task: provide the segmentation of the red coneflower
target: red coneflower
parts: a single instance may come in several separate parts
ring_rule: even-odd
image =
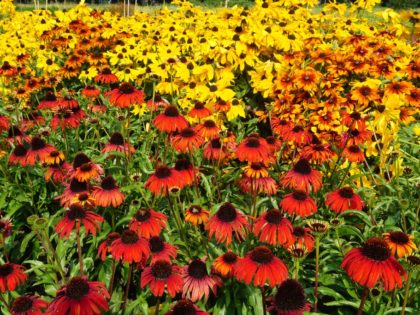
[[[33,111],[27,114],[28,118],[27,119],[23,119],[20,123],[20,125],[24,131],[28,130],[34,127],[35,126],[41,127],[41,126],[45,125],[45,118],[37,111]]]
[[[310,132],[306,130],[301,126],[297,125],[292,128],[286,130],[286,132],[281,135],[284,141],[290,141],[298,145],[304,145],[309,144],[312,140],[312,136]]]
[[[206,108],[204,103],[197,101],[196,101],[193,108],[190,111],[188,115],[191,117],[201,119],[203,119],[211,115],[211,112],[207,107]]]
[[[4,293],[7,291],[14,291],[17,287],[25,282],[28,276],[25,274],[23,266],[17,264],[11,263],[6,263],[4,264],[0,264],[0,293]]]
[[[144,92],[140,90],[137,90],[134,86],[129,83],[122,83],[119,87],[112,90],[106,93],[106,95],[109,99],[110,103],[115,106],[121,108],[125,108],[129,107],[134,104],[140,104],[144,102]]]
[[[277,117],[273,117],[271,121],[271,127],[274,133],[275,133],[280,136],[281,136],[286,133],[292,128],[293,128],[293,123],[289,120],[281,119]]]
[[[280,180],[282,185],[296,190],[301,190],[309,192],[311,186],[314,192],[318,191],[322,185],[322,175],[319,171],[312,169],[307,159],[302,158],[294,165],[292,169],[282,176],[281,176]]]
[[[86,277],[74,277],[70,279],[68,283],[57,291],[56,298],[51,302],[46,311],[47,315],[63,314],[74,315],[86,314],[99,315],[109,310],[107,299],[111,298],[103,283],[94,281],[87,281]]]
[[[158,260],[165,260],[170,261],[175,259],[177,255],[177,247],[163,241],[163,239],[159,236],[154,236],[149,239],[149,245],[151,256],[151,263],[153,263]]]
[[[8,130],[8,134],[6,138],[6,140],[7,140],[12,143],[24,144],[24,142],[29,142],[31,141],[29,136],[24,133],[16,126],[11,126]]]
[[[258,237],[261,242],[265,242],[269,244],[274,246],[279,245],[287,247],[293,243],[294,238],[292,234],[293,230],[293,226],[287,218],[285,218],[281,211],[277,209],[272,209],[263,213],[255,220],[253,228],[253,233]]]
[[[102,242],[98,247],[98,257],[103,261],[105,261],[107,254],[111,252],[111,246],[113,242],[114,241],[122,236],[118,233],[116,232],[112,232],[110,233],[109,233],[105,241]]]
[[[203,152],[204,156],[207,160],[219,162],[217,161],[223,161],[227,156],[227,145],[223,144],[220,138],[215,138],[211,140],[205,145]]]
[[[167,220],[167,216],[164,214],[156,211],[152,209],[147,209],[143,208],[139,209],[129,223],[129,228],[132,230],[137,232],[140,237],[144,237],[148,239],[154,236],[159,236],[161,232],[166,226]]]
[[[176,161],[174,168],[180,175],[183,179],[183,186],[188,186],[192,185],[195,181],[198,181],[199,175],[199,169],[195,168],[191,163],[189,160],[182,158]]]
[[[35,165],[35,164],[37,160],[41,162],[41,163],[45,161],[45,159],[51,152],[56,150],[52,145],[46,144],[44,140],[37,136],[33,137],[30,143],[30,147],[27,153],[27,164],[32,166]]]
[[[254,279],[253,284],[256,286],[263,286],[268,282],[270,287],[272,288],[287,279],[288,275],[288,271],[287,267],[280,259],[276,257],[268,247],[262,246],[258,246],[247,253],[244,258],[239,258],[238,266],[235,270],[235,276],[239,281],[243,281],[247,284],[251,283],[252,279]]]
[[[354,193],[353,189],[349,187],[343,187],[345,188],[338,189],[334,191],[327,194],[325,204],[333,210],[334,212],[339,213],[343,212],[347,210],[357,210],[361,211],[364,205],[362,200],[360,196]]]
[[[149,178],[146,182],[144,186],[156,195],[166,195],[172,187],[177,187],[182,188],[184,185],[184,180],[178,171],[172,168],[163,165],[157,167],[155,171]]]
[[[295,239],[294,242],[297,246],[305,248],[306,252],[310,252],[313,250],[314,246],[314,238],[312,234],[311,235],[310,230],[309,228],[299,227],[294,227],[293,230],[293,235]]]
[[[71,171],[72,170],[72,166],[68,163],[67,162],[63,162],[57,165],[50,165],[47,169],[44,175],[46,182],[48,182],[51,180],[55,183],[61,183],[66,179],[68,179],[68,175]]]
[[[156,111],[160,109],[161,108],[165,108],[170,104],[167,100],[163,98],[158,94],[156,94],[154,100],[153,98],[148,100],[146,103],[147,108],[152,111]]]
[[[267,177],[270,175],[269,174],[264,163],[260,162],[255,162],[248,164],[248,166],[244,168],[244,173],[247,177],[254,178],[260,178]]]
[[[348,111],[343,111],[342,113],[343,123],[345,126],[354,128],[358,130],[364,130],[366,126],[366,123],[360,112],[354,111],[351,113],[346,112]]]
[[[214,275],[209,275],[207,270],[206,263],[200,259],[195,259],[187,265],[183,267],[182,277],[184,281],[182,298],[187,298],[194,302],[198,301],[204,297],[207,302],[211,290],[216,295],[217,288],[221,283],[220,278]]]
[[[91,85],[87,85],[86,88],[85,86],[81,92],[82,95],[89,98],[95,98],[99,96],[101,92],[96,86]]]
[[[206,120],[201,124],[200,124],[195,127],[198,134],[204,138],[207,139],[211,139],[219,137],[220,129],[217,125],[213,120]]]
[[[53,92],[49,91],[48,91],[45,96],[44,100],[42,100],[39,104],[37,108],[38,109],[42,110],[43,109],[55,109],[59,104],[59,102],[57,98]]]
[[[148,259],[150,252],[148,241],[144,237],[139,237],[135,231],[130,230],[126,230],[121,233],[121,237],[112,242],[111,248],[111,252],[112,256],[115,260],[122,260],[123,263],[127,262],[130,264],[134,262],[141,262],[144,258]]]
[[[270,176],[258,178],[253,178],[243,175],[238,182],[240,189],[245,193],[254,193],[254,191],[261,194],[273,195],[277,193],[278,185],[276,181],[272,178]]]
[[[346,271],[350,278],[359,284],[368,288],[372,288],[379,282],[385,291],[391,291],[396,287],[400,288],[403,286],[402,279],[407,277],[403,268],[397,260],[391,254],[391,252],[387,244],[383,239],[374,237],[367,240],[361,248],[353,248],[345,255],[341,267]]]
[[[108,142],[102,150],[102,153],[109,152],[119,152],[125,154],[131,153],[132,155],[135,151],[134,146],[129,143],[125,141],[121,133],[117,132],[114,132],[111,136]]]
[[[302,217],[306,217],[311,215],[317,212],[317,207],[315,202],[308,194],[308,193],[302,190],[297,190],[292,193],[288,194],[281,200],[279,204],[282,209],[286,212],[293,215],[297,215]]]
[[[234,234],[238,241],[243,240],[249,227],[249,224],[245,216],[241,213],[230,203],[226,202],[220,206],[217,212],[210,219],[206,224],[205,229],[209,231],[209,238],[212,238],[214,235],[218,243],[225,243],[228,247],[232,240],[232,234]]]
[[[75,108],[80,108],[80,107],[77,101],[69,95],[67,95],[58,100],[58,106],[62,108],[74,109]]]
[[[11,314],[14,315],[40,315],[44,313],[43,310],[47,307],[48,303],[37,296],[29,295],[25,295],[27,296],[21,296],[16,298],[13,302],[11,309]]]
[[[198,225],[207,223],[207,222],[209,218],[209,212],[198,205],[193,205],[190,207],[185,211],[184,220],[196,226]]]
[[[276,315],[302,315],[310,310],[310,304],[306,300],[306,295],[304,289],[301,284],[297,281],[293,279],[288,279],[283,281],[278,288],[276,293],[273,298],[271,308],[270,306],[269,311]]]
[[[115,180],[111,174],[103,179],[100,186],[95,187],[92,196],[95,201],[95,205],[103,207],[107,207],[111,206],[115,208],[122,204],[124,201],[124,194],[120,192]]]
[[[216,258],[213,262],[212,266],[217,273],[226,278],[229,277],[233,276],[235,268],[237,267],[237,264],[239,256],[231,251],[227,251],[227,252],[220,256]]]
[[[60,238],[66,237],[68,240],[70,234],[76,224],[76,233],[79,233],[81,225],[85,226],[85,231],[86,235],[90,233],[95,236],[98,229],[100,229],[100,223],[104,221],[104,218],[92,211],[86,210],[85,211],[84,207],[78,204],[72,204],[69,208],[65,213],[63,219],[58,222],[55,228],[55,232],[60,234]]]
[[[76,180],[83,182],[87,182],[93,179],[99,182],[101,176],[104,172],[101,166],[95,163],[93,163],[89,157],[83,153],[80,153],[75,156],[73,163],[73,175]]]
[[[27,151],[24,145],[20,144],[17,144],[12,153],[9,157],[8,165],[19,165],[25,167],[27,164]]]
[[[320,164],[330,160],[335,154],[335,152],[331,150],[331,145],[329,144],[314,143],[304,147],[301,153],[301,157],[306,159],[312,162],[316,162]]]
[[[392,231],[394,232],[383,233],[383,237],[385,241],[390,249],[392,255],[396,255],[399,258],[410,255],[412,252],[417,250],[417,245],[413,242],[414,236],[400,231]]]
[[[52,130],[57,130],[60,126],[60,128],[63,132],[66,129],[74,129],[80,126],[80,123],[81,119],[85,117],[85,112],[79,108],[77,110],[79,115],[75,114],[73,110],[73,109],[61,107],[59,108],[58,108],[50,123]]]
[[[198,308],[192,301],[185,299],[181,299],[172,307],[172,311],[167,312],[165,315],[210,315],[210,314]]]
[[[364,144],[372,138],[372,133],[369,131],[365,129],[357,129],[354,127],[349,129],[347,132],[343,133],[341,143],[341,147],[356,145]]]
[[[174,149],[179,152],[183,153],[192,152],[199,148],[205,140],[193,129],[195,128],[188,127],[183,129],[177,134],[171,137],[171,143]]]
[[[53,152],[52,150],[46,158],[45,158],[44,162],[48,164],[49,165],[60,165],[65,159],[64,155],[61,151],[55,150]]]
[[[182,270],[179,266],[173,265],[167,260],[157,260],[150,266],[145,268],[141,275],[141,279],[140,284],[142,289],[148,284],[153,295],[159,297],[163,296],[164,292],[166,286],[168,293],[173,299],[176,294],[182,291],[183,285],[183,280],[181,276]]]
[[[268,136],[265,138],[271,155],[273,155],[278,152],[281,148],[282,147],[282,143],[280,140],[273,136]]]
[[[363,152],[358,145],[353,145],[346,147],[343,152],[344,157],[350,162],[362,163],[364,160],[364,154]]]
[[[258,136],[249,136],[242,141],[239,145],[236,150],[236,154],[237,158],[241,161],[247,161],[251,163],[254,162],[262,162],[267,161],[270,157],[270,152],[267,145],[266,140]]]
[[[104,68],[100,73],[95,76],[94,81],[98,83],[107,84],[114,84],[118,82],[118,77],[112,73],[110,69],[108,68]]]
[[[7,116],[0,115],[0,132],[2,132],[9,129],[10,128],[10,124],[9,119]]]
[[[168,132],[168,133],[176,131],[180,131],[183,129],[188,127],[188,122],[183,116],[179,114],[178,110],[174,105],[170,105],[165,108],[164,112],[159,115],[153,119],[153,124],[161,131]]]

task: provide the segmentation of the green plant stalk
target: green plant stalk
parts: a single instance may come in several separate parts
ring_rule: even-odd
[[[153,314],[157,315],[159,314],[160,302],[160,297],[158,297],[157,300],[156,308],[155,309],[155,313]]]
[[[0,294],[0,300],[6,307],[9,312],[11,311],[11,309],[9,303],[7,303],[7,302],[4,298],[2,294]]]
[[[318,286],[319,278],[318,280],[319,274],[319,249],[320,237],[317,235],[315,238],[315,248],[316,252],[315,263],[315,277],[314,296],[314,312],[317,312],[318,308]]]
[[[361,300],[360,305],[358,310],[357,315],[362,315],[363,311],[363,308],[369,292],[369,290],[366,286],[363,291],[361,296]]]
[[[298,280],[299,276],[300,260],[301,259],[297,258],[295,260],[295,276],[294,274],[295,280]]]
[[[47,233],[45,230],[42,230],[41,233],[41,239],[42,237],[42,233],[44,237],[45,238],[49,248],[57,265],[58,270],[62,278],[62,282],[65,282],[65,275],[64,270],[63,270],[59,259],[52,243],[51,242]]]
[[[79,272],[81,276],[84,276],[84,271],[83,258],[81,245],[80,236],[80,220],[78,220],[77,223],[76,233],[77,249],[79,262],[80,270]]]
[[[407,302],[408,302],[409,292],[411,281],[412,275],[412,271],[411,269],[408,273],[408,277],[407,278],[405,290],[403,303],[400,315],[404,315],[405,313]]]
[[[2,244],[3,250],[4,255],[6,259],[6,263],[7,262],[11,261],[9,260],[9,256],[6,248],[5,239],[3,238],[3,234],[0,233],[0,244]]]
[[[116,260],[113,260],[112,270],[111,277],[108,289],[109,294],[112,295],[113,288],[115,277],[115,273],[117,264]]]
[[[127,278],[127,282],[126,287],[124,299],[122,307],[122,315],[125,315],[127,303],[128,301],[128,295],[130,288],[131,279],[132,275],[132,264],[129,265],[129,266]]]

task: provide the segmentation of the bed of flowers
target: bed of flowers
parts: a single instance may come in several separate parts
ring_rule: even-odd
[[[68,11],[39,11],[16,12],[12,2],[1,1],[0,40],[0,174],[0,314],[22,315],[164,314],[169,315],[319,314],[415,314],[420,308],[418,293],[420,257],[417,252],[420,199],[419,126],[420,86],[419,14],[415,11],[398,13],[389,9],[371,12],[377,0],[360,0],[351,6],[333,3],[314,10],[317,0],[257,1],[251,9],[238,7],[204,10],[182,1],[173,9],[165,8],[152,14],[138,12],[127,18],[81,4]]]

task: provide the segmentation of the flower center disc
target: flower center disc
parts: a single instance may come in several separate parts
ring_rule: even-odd
[[[171,105],[169,106],[167,106],[164,112],[164,115],[170,117],[178,117],[179,115],[179,113],[176,107]]]
[[[304,290],[300,284],[296,280],[288,279],[283,282],[278,289],[277,293],[274,297],[274,304],[278,311],[279,310],[289,311],[298,310],[304,308],[305,304],[305,300],[306,298]]]
[[[389,249],[388,246],[385,241],[379,238],[372,238],[365,242],[365,243],[361,250],[364,256],[377,261],[383,261],[389,258],[391,254]]]
[[[250,258],[254,261],[261,264],[266,264],[272,261],[274,257],[270,249],[264,246],[257,246],[251,253]]]
[[[151,272],[154,277],[158,279],[166,279],[171,276],[172,272],[172,268],[171,264],[167,261],[163,260],[160,260],[154,263],[151,268]]]
[[[278,224],[282,221],[283,217],[283,215],[281,211],[277,209],[272,209],[267,211],[265,217],[266,221],[272,224]]]
[[[127,230],[122,233],[121,238],[123,244],[135,244],[139,239],[139,238],[136,232],[129,230]]]
[[[237,214],[236,210],[233,205],[227,202],[220,206],[220,207],[216,215],[217,215],[218,219],[222,221],[223,222],[231,222],[235,220],[237,216]]]
[[[293,169],[300,174],[305,175],[307,175],[311,173],[311,167],[308,160],[304,159],[300,159],[296,164]]]
[[[206,265],[204,262],[198,259],[193,261],[192,261],[188,267],[188,274],[195,279],[202,279],[208,275]]]
[[[404,233],[399,231],[395,231],[390,233],[390,238],[392,241],[392,242],[403,245],[407,244],[409,241],[409,237]]]
[[[168,167],[164,166],[161,166],[157,168],[155,172],[155,176],[160,179],[164,179],[170,177],[171,173],[171,171]]]
[[[113,133],[110,139],[110,143],[114,145],[124,145],[124,140],[122,135],[121,134],[121,133],[120,133],[117,132]]]
[[[66,294],[70,299],[79,300],[80,300],[88,294],[89,290],[89,285],[87,281],[80,277],[75,277],[73,278],[72,278],[67,286],[66,290]]]
[[[162,251],[163,251],[164,247],[164,243],[160,236],[156,236],[155,237],[151,237],[149,241],[149,247],[152,253],[158,253]]]
[[[23,296],[15,299],[15,300],[13,303],[12,309],[13,313],[23,313],[27,312],[31,310],[33,305],[33,302],[30,297]]]
[[[351,199],[353,197],[354,193],[352,189],[353,188],[348,187],[344,187],[339,190],[339,195],[344,198],[349,199]]]
[[[12,273],[13,271],[13,266],[9,263],[5,263],[7,264],[0,265],[0,277],[6,277]]]

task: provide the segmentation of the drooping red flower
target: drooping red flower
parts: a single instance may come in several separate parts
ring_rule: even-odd
[[[27,164],[32,166],[35,165],[36,161],[43,162],[44,162],[46,157],[53,151],[56,150],[52,145],[46,144],[44,140],[37,136],[36,136],[34,137],[33,137],[30,143],[30,147],[28,151],[27,152],[27,156],[26,160]]]
[[[48,303],[37,296],[31,295],[27,295],[25,296],[21,296],[16,298],[13,302],[11,309],[11,315],[40,315],[44,313],[43,310],[47,307]]]
[[[135,88],[134,86],[129,83],[122,83],[119,87],[112,90],[106,93],[106,95],[109,99],[111,104],[117,107],[121,108],[125,108],[129,107],[134,104],[140,104],[144,102],[144,92]]]
[[[203,119],[211,115],[211,111],[206,107],[204,103],[197,101],[196,101],[193,108],[190,111],[188,115],[191,117],[199,119]]]
[[[165,260],[157,260],[150,266],[145,268],[141,275],[141,279],[140,284],[143,289],[147,285],[148,285],[153,295],[159,297],[163,296],[165,288],[166,287],[169,295],[174,298],[176,294],[182,291],[183,285],[183,280],[181,276],[182,270],[179,266],[173,265],[169,261]]]
[[[335,154],[335,152],[331,150],[331,144],[313,143],[309,145],[304,147],[301,153],[301,157],[306,159],[312,162],[315,162],[321,164],[327,161],[331,160],[331,159]]]
[[[116,260],[122,260],[123,263],[127,262],[131,264],[131,263],[135,262],[137,263],[141,262],[144,258],[148,258],[150,253],[149,245],[147,240],[143,237],[139,237],[135,231],[129,230],[125,230],[121,235],[121,237],[113,242],[111,246],[111,251],[112,257]]]
[[[49,91],[48,91],[45,96],[45,97],[39,104],[37,108],[41,110],[44,109],[54,109],[59,106],[59,102],[57,98],[53,92]]]
[[[249,224],[245,216],[241,213],[230,203],[226,202],[220,206],[217,212],[210,219],[206,224],[205,229],[209,231],[209,238],[212,238],[214,235],[218,243],[225,243],[228,247],[232,240],[232,237],[234,234],[238,241],[243,240],[249,228]]]
[[[7,140],[11,143],[24,144],[24,142],[30,142],[31,140],[29,136],[24,133],[16,126],[12,126],[8,129],[8,133],[6,139]]]
[[[83,153],[80,153],[75,156],[73,164],[73,170],[72,174],[75,179],[82,182],[87,182],[93,179],[99,182],[101,176],[104,172],[102,168],[99,164],[93,163],[87,155]]]
[[[210,314],[204,311],[203,311],[195,305],[192,301],[185,299],[181,299],[172,307],[172,311],[167,312],[165,315],[210,315]]]
[[[111,174],[103,179],[100,186],[96,186],[92,192],[92,196],[95,201],[95,205],[103,207],[109,207],[111,206],[115,208],[121,205],[124,201],[124,194],[120,192],[120,190]]]
[[[134,146],[129,143],[125,141],[121,133],[117,132],[114,132],[111,136],[108,142],[102,150],[102,153],[109,152],[119,152],[127,155],[129,153],[133,154],[135,151]]]
[[[73,315],[80,315],[84,314],[99,315],[109,310],[107,299],[111,298],[103,283],[95,281],[87,281],[86,277],[72,277],[67,284],[58,290],[55,298],[48,307],[45,313],[47,315],[56,315],[60,314]]]
[[[85,193],[89,194],[88,190],[88,186],[86,182],[81,182],[74,178],[70,181],[70,182],[66,187],[63,192],[60,196],[56,197],[56,199],[59,199],[62,206],[66,207],[70,206],[73,202],[73,201],[78,194]]]
[[[98,83],[109,84],[114,84],[118,82],[118,77],[114,74],[112,73],[110,69],[106,67],[100,73],[95,76],[94,81]]]
[[[205,120],[203,123],[196,126],[196,130],[198,134],[202,137],[206,139],[213,139],[219,137],[220,129],[217,125],[213,120]]]
[[[63,108],[67,108],[71,109],[80,108],[79,104],[76,99],[75,99],[69,95],[66,95],[58,100],[58,106]]]
[[[222,142],[220,138],[213,138],[205,145],[203,153],[205,158],[208,160],[218,162],[223,162],[228,155],[227,149],[227,145]]]
[[[278,189],[278,185],[276,181],[270,176],[257,178],[252,178],[244,175],[238,180],[238,184],[242,192],[251,194],[255,191],[260,194],[273,195],[277,193]]]
[[[10,125],[9,118],[6,116],[0,115],[0,132],[2,132],[9,129]]]
[[[247,254],[244,258],[240,258],[238,264],[238,268],[235,268],[235,277],[239,280],[249,284],[253,281],[254,286],[263,286],[268,282],[270,287],[277,285],[284,281],[288,276],[288,271],[287,267],[280,259],[276,257],[268,247],[262,246],[257,246],[257,247],[247,253]]]
[[[293,228],[294,244],[295,244],[299,247],[303,248],[307,251],[305,252],[310,252],[313,250],[315,241],[314,242],[314,237],[311,233],[309,228],[299,227],[297,226]]]
[[[81,92],[82,95],[89,98],[95,98],[99,96],[101,92],[96,86],[92,85],[88,85],[84,87]]]
[[[292,142],[299,146],[305,145],[310,143],[312,139],[312,136],[310,132],[306,130],[301,126],[297,125],[292,128],[288,129],[287,129],[285,133],[281,134],[283,140]]]
[[[199,169],[194,167],[191,162],[187,159],[185,158],[180,158],[182,159],[178,159],[175,163],[174,169],[178,172],[183,179],[183,185],[188,186],[193,185],[194,183],[198,184],[199,176]]]
[[[279,245],[286,247],[286,248],[293,243],[294,238],[292,234],[293,230],[292,224],[290,222],[287,218],[285,218],[281,211],[277,209],[271,209],[261,214],[255,221],[253,227],[253,233],[258,237],[261,242],[265,242],[269,244],[274,246]]]
[[[122,236],[118,233],[116,232],[112,232],[110,233],[109,233],[105,241],[102,242],[98,247],[98,257],[103,261],[105,261],[107,254],[111,252],[111,246],[113,242],[114,241]]]
[[[345,255],[341,266],[347,273],[350,278],[359,284],[368,288],[372,288],[378,283],[383,287],[385,291],[392,291],[395,287],[400,288],[403,286],[403,280],[407,276],[403,268],[391,253],[390,249],[385,241],[381,238],[371,238],[366,241],[362,247],[352,249]]]
[[[27,274],[24,271],[23,266],[17,264],[11,263],[7,263],[3,264],[0,264],[0,293],[4,293],[8,291],[14,291],[17,287],[25,282],[27,278]]]
[[[27,152],[28,152],[24,145],[20,144],[17,144],[12,153],[9,157],[9,165],[18,165],[23,166],[23,167],[27,165]]]
[[[164,112],[159,115],[153,119],[153,124],[161,131],[168,132],[168,133],[176,131],[180,131],[183,129],[188,127],[188,123],[186,119],[179,113],[177,107],[170,105],[165,108]]]
[[[302,315],[310,310],[310,304],[306,300],[306,295],[304,289],[300,283],[296,280],[292,279],[287,279],[281,283],[276,292],[272,300],[272,304],[269,309],[269,311],[276,315]]]
[[[239,256],[231,251],[227,251],[227,252],[221,255],[214,260],[212,265],[213,269],[223,277],[229,277],[233,276],[235,268],[237,267],[237,264]]]
[[[270,152],[266,140],[256,135],[254,135],[246,138],[240,143],[236,150],[236,154],[237,158],[241,161],[246,161],[251,163],[254,162],[264,162],[270,158]]]
[[[347,210],[357,210],[361,211],[364,204],[360,196],[355,193],[352,188],[348,187],[343,187],[327,194],[325,204],[333,210],[334,212],[339,213],[343,212]]]
[[[161,230],[165,228],[167,223],[167,216],[164,214],[156,211],[152,209],[140,208],[134,216],[129,223],[129,229],[134,231],[138,233],[138,236],[148,239],[154,236],[160,236]]]
[[[63,183],[63,181],[68,179],[68,175],[71,171],[72,170],[72,166],[68,163],[67,162],[63,162],[59,164],[50,165],[46,170],[44,176],[46,182],[48,182],[51,180],[55,183]]]
[[[293,215],[297,215],[302,217],[306,217],[311,215],[317,212],[317,207],[314,200],[310,197],[308,193],[302,190],[297,190],[292,193],[288,194],[283,198],[279,204],[282,209],[286,212]]]
[[[149,178],[145,183],[145,187],[156,195],[167,195],[172,187],[176,187],[181,188],[184,186],[184,180],[177,170],[166,166],[162,165],[157,167],[155,171]]]
[[[171,139],[171,143],[174,149],[177,151],[182,153],[193,152],[199,148],[202,144],[204,140],[202,136],[201,136],[196,132],[194,128],[189,127],[182,129],[178,134],[174,135]]]
[[[163,241],[163,239],[159,236],[153,236],[147,241],[149,241],[149,245],[151,257],[151,263],[155,263],[153,262],[160,260],[164,260],[171,261],[175,259],[177,255],[177,247],[168,243]]]
[[[158,94],[156,94],[154,100],[153,98],[149,99],[146,103],[147,108],[151,111],[156,111],[162,108],[166,108],[170,103],[160,95]]]
[[[365,160],[364,154],[363,152],[358,145],[351,145],[347,147],[346,147],[343,152],[343,156],[350,162],[361,163]]]
[[[300,159],[293,167],[292,169],[285,174],[281,176],[280,180],[282,185],[296,190],[301,190],[309,192],[311,187],[314,192],[318,191],[322,185],[322,175],[319,171],[312,169],[307,159]]]
[[[190,207],[185,211],[184,220],[196,226],[201,224],[205,224],[208,221],[209,217],[209,212],[198,205],[193,205]]]

